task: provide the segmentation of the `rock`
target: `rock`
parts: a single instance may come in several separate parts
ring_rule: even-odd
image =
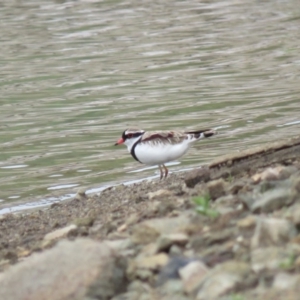
[[[66,236],[72,232],[76,231],[77,230],[77,226],[75,224],[71,224],[71,225],[58,229],[49,233],[44,236],[44,240],[49,241],[50,241],[65,237]]]
[[[291,207],[292,211],[292,219],[293,223],[297,226],[300,226],[300,204],[296,204]]]
[[[76,299],[83,299],[86,295],[92,297],[97,297],[97,299],[109,299],[117,293],[122,291],[125,286],[124,269],[111,249],[104,244],[87,239],[78,239],[74,242],[68,241],[62,241],[55,247],[42,253],[38,253],[33,255],[24,261],[16,265],[3,274],[0,280],[0,299],[7,299],[22,300],[26,299],[35,300],[51,300],[55,299],[66,300],[72,300],[76,294]]]
[[[169,259],[167,254],[163,253],[160,253],[155,255],[147,257],[139,257],[135,260],[135,264],[137,268],[140,268],[153,270],[157,270],[161,267],[167,264],[168,260]]]
[[[269,168],[260,173],[256,174],[252,176],[252,180],[256,183],[260,182],[261,181],[267,181],[278,180],[279,178],[279,173],[280,173],[278,168]]]
[[[218,198],[215,202],[216,204],[221,205],[228,205],[232,206],[232,205],[237,203],[238,201],[238,197],[234,195],[233,195],[229,194],[231,195],[222,196]]]
[[[121,225],[117,228],[118,233],[119,232],[123,232],[127,230],[128,229],[128,225],[125,223]]]
[[[164,200],[155,200],[151,202],[148,203],[148,211],[150,214],[151,215],[156,214],[154,215],[158,216],[162,215],[163,216],[172,211],[175,209],[176,198],[164,198]]]
[[[256,200],[250,208],[252,212],[257,213],[266,212],[264,213],[272,212],[285,206],[289,205],[293,203],[295,199],[292,194],[290,189],[286,188],[277,188],[273,190],[270,190],[264,193],[257,199]]]
[[[276,245],[281,246],[279,245],[284,245],[290,240],[297,235],[297,231],[294,225],[289,221],[284,219],[266,218],[258,218],[257,221],[255,231],[253,236],[251,240],[251,248],[254,249],[272,246]]]
[[[206,274],[199,286],[199,291],[195,299],[201,300],[214,299],[218,299],[222,296],[230,292],[232,293],[237,288],[241,285],[247,285],[249,279],[251,274],[251,269],[249,265],[243,262],[229,261],[217,266]]]
[[[297,177],[292,180],[292,187],[295,192],[298,196],[299,199],[300,189],[300,176]]]
[[[210,180],[210,171],[208,167],[203,167],[194,170],[190,172],[186,175],[184,180],[187,187],[192,188],[201,181],[206,182]]]
[[[281,272],[275,276],[272,287],[279,290],[287,290],[292,289],[299,285],[300,283],[300,275],[296,275],[296,276],[292,274],[286,273]]]
[[[78,218],[74,220],[73,221],[74,224],[78,226],[82,226],[91,227],[93,224],[95,220],[95,217],[86,217],[84,218]]]
[[[157,241],[157,250],[160,251],[164,251],[168,250],[171,246],[175,244],[180,245],[185,245],[188,241],[189,239],[187,235],[182,233],[172,233],[174,234],[164,235],[160,236]]]
[[[105,244],[109,247],[118,252],[122,252],[122,256],[123,254],[123,252],[133,248],[135,246],[129,238],[127,239],[109,240],[104,241]]]
[[[230,193],[234,195],[238,194],[241,191],[248,191],[250,189],[249,186],[249,180],[243,179],[238,179],[232,183],[229,188]]]
[[[160,235],[165,234],[182,233],[186,232],[193,223],[193,220],[191,216],[185,214],[178,217],[172,218],[159,218],[147,220],[143,222],[136,225],[133,229],[131,238],[134,243],[141,244],[145,244],[156,241],[156,240]]]
[[[127,270],[127,274],[129,278],[139,278],[144,280],[147,279],[152,276],[152,272],[160,270],[160,269],[168,263],[169,258],[167,254],[163,253],[161,253],[151,256],[141,256],[136,258],[129,263]]]
[[[280,166],[273,168],[268,168],[262,172],[260,173],[258,173],[252,176],[252,181],[253,179],[254,183],[257,183],[261,181],[266,181],[283,180],[288,178],[294,173],[297,171],[297,168],[292,166],[288,167]]]
[[[278,247],[269,247],[267,248],[259,248],[251,251],[251,259],[252,269],[256,272],[266,271],[270,271],[278,269],[284,267],[289,265],[287,264],[292,264],[293,262],[294,253],[290,249]]]
[[[210,197],[214,200],[226,194],[225,189],[226,184],[223,178],[220,179],[211,181],[207,183],[207,186]]]
[[[237,227],[238,225],[239,229],[250,229],[254,228],[254,227],[256,224],[256,217],[252,215],[247,216],[246,218],[242,219],[237,222]]]
[[[164,285],[158,289],[158,293],[157,293],[159,297],[156,297],[156,299],[167,300],[174,300],[172,299],[181,300],[188,300],[190,299],[183,295],[184,293],[182,281],[178,279],[169,279]]]
[[[157,298],[153,288],[148,284],[140,281],[136,280],[129,284],[127,292],[114,297],[110,300],[140,300],[138,299],[145,300],[156,300]],[[94,299],[83,299],[86,300],[102,300],[98,298]]]
[[[183,282],[183,284],[185,291],[189,294],[194,293],[199,286],[199,285],[202,281],[204,277],[207,273],[209,269],[207,267],[203,262],[199,261],[193,261],[188,264],[180,269],[179,270],[179,274]]]
[[[220,244],[232,239],[235,237],[237,231],[236,228],[227,228],[220,231],[209,231],[205,234],[195,235],[191,237],[191,241],[190,242],[191,246],[194,250],[199,251],[205,247],[210,246],[216,244]]]
[[[151,200],[155,199],[164,200],[162,199],[167,198],[173,195],[173,193],[171,191],[163,189],[161,189],[155,192],[151,192],[147,194],[150,201]]]
[[[82,188],[78,189],[76,196],[75,194],[75,199],[82,200],[86,200],[88,198],[86,194],[86,188]]]
[[[187,258],[183,256],[173,256],[175,257],[170,257],[167,264],[162,268],[158,276],[156,284],[158,286],[162,285],[166,282],[171,279],[179,279],[179,269],[185,266],[194,260]]]

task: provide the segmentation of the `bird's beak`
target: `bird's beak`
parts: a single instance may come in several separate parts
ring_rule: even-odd
[[[119,145],[124,143],[124,139],[122,138],[120,138],[117,142],[116,144],[115,142],[115,146]]]

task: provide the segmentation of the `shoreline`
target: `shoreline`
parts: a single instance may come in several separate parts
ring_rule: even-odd
[[[49,207],[19,214],[0,215],[0,284],[0,296],[4,299],[20,299],[9,286],[16,278],[29,284],[32,293],[40,288],[38,280],[30,283],[30,277],[21,272],[29,264],[33,271],[38,268],[34,263],[35,258],[50,255],[60,247],[68,247],[75,244],[78,251],[83,244],[91,242],[101,248],[106,247],[125,263],[120,265],[111,257],[111,267],[118,265],[118,279],[113,276],[108,279],[102,270],[90,283],[82,283],[85,287],[83,297],[76,288],[70,292],[82,299],[90,295],[90,299],[121,299],[139,299],[144,292],[151,299],[179,299],[231,299],[232,295],[244,297],[239,299],[280,299],[280,293],[287,290],[279,288],[283,277],[287,278],[288,292],[296,295],[300,280],[300,246],[298,242],[300,218],[300,137],[267,145],[220,158],[203,167],[186,172],[173,173],[164,181],[148,180],[130,185],[123,184],[106,188],[99,195],[80,192],[72,199],[53,204]],[[118,281],[123,289],[112,288],[108,297],[100,287],[106,279],[112,284]],[[226,287],[217,284],[217,277],[228,283]],[[66,293],[71,286],[60,287],[61,293]],[[51,272],[43,274],[50,283]],[[84,257],[88,259],[91,255],[85,251]],[[68,274],[76,272],[76,265],[72,269]],[[171,266],[175,270],[172,274],[168,271]],[[208,206],[203,202],[208,195]],[[54,269],[65,268],[55,264]],[[268,276],[269,282],[261,281]],[[68,256],[77,255],[71,251]],[[36,299],[31,293],[29,299]],[[214,218],[209,212],[216,213]],[[99,288],[96,294],[95,285]]]

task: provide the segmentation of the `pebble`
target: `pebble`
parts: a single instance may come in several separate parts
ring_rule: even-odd
[[[205,167],[201,167],[201,168],[196,169],[191,172],[188,172],[184,180],[187,187],[192,188],[201,181],[206,182],[210,180],[210,172],[209,168]]]
[[[292,220],[295,225],[298,226],[300,225],[300,204],[295,204],[297,205],[294,205],[291,207],[292,211]]]
[[[66,236],[72,232],[77,230],[77,225],[73,224],[70,225],[59,229],[58,229],[49,233],[44,236],[44,240],[49,241],[50,241],[65,237]]]
[[[251,240],[251,249],[255,249],[278,245],[279,246],[284,245],[297,235],[297,231],[293,223],[289,221],[284,219],[270,218],[266,218],[262,217],[257,219],[256,227],[253,236]]]
[[[252,212],[256,213],[260,213],[264,212],[265,213],[272,212],[275,210],[282,208],[283,206],[287,206],[293,203],[294,199],[295,200],[292,194],[290,189],[286,188],[276,188],[263,193],[257,200],[256,198],[254,202],[250,208]]]
[[[134,226],[131,237],[133,242],[140,244],[145,244],[156,241],[159,236],[164,234],[183,233],[187,231],[193,223],[193,219],[188,215],[183,214],[177,217],[171,218],[159,218],[147,220],[135,226]]]
[[[149,256],[140,256],[130,261],[126,272],[128,277],[132,279],[133,278],[139,278],[144,280],[149,278],[152,277],[154,271],[156,272],[159,270],[168,263],[169,259],[168,255],[164,253],[160,253],[155,255]]]
[[[174,234],[162,235],[160,236],[157,241],[157,250],[160,251],[165,251],[169,249],[174,244],[183,246],[184,245],[189,241],[189,239],[187,235],[183,233],[172,233]]]
[[[251,229],[255,227],[256,223],[256,217],[252,215],[250,215],[242,219],[238,220],[237,225],[240,229]]]
[[[292,166],[286,167],[282,166],[278,166],[273,168],[268,168],[262,172],[260,173],[258,173],[252,176],[252,180],[256,183],[263,181],[283,180],[289,178],[293,173],[297,171],[297,168]]]
[[[193,261],[188,264],[180,269],[179,270],[179,275],[183,282],[184,290],[189,294],[193,293],[195,292],[202,281],[204,277],[207,273],[209,269],[208,268],[203,262],[199,261]]]
[[[233,293],[235,289],[240,285],[246,282],[251,273],[251,268],[247,263],[235,261],[229,261],[215,267],[215,268],[208,272],[206,276],[202,280],[199,286],[199,291],[196,297],[197,300],[218,299],[222,296],[228,293]]]
[[[150,200],[157,199],[161,200],[168,197],[172,196],[174,194],[171,191],[163,189],[161,189],[155,192],[151,192],[147,194],[149,199]]]
[[[285,266],[289,261],[292,257],[294,255],[290,249],[286,248],[277,247],[273,246],[274,247],[263,248],[259,248],[251,251],[251,261],[252,269],[256,272],[258,273],[264,271],[272,271],[277,270]]]
[[[283,272],[279,272],[275,277],[272,286],[273,287],[276,289],[283,290],[293,289],[294,288],[300,284],[300,275],[295,276],[292,274],[287,273]]]
[[[207,183],[207,186],[209,194],[212,200],[214,200],[220,197],[225,195],[226,191],[225,192],[226,186],[226,182],[222,178],[220,179],[211,181]]]

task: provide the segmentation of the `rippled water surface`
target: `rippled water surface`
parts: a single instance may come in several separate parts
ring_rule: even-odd
[[[138,126],[147,130],[160,129],[200,129],[204,127],[218,128],[220,134],[216,138],[197,143],[181,161],[170,166],[172,172],[202,164],[228,152],[234,152],[260,144],[298,135],[300,127],[300,29],[300,10],[298,0],[275,0],[255,1],[251,0],[161,1],[69,1],[33,0],[29,1],[2,1],[0,5],[0,67],[0,198],[4,206],[73,193],[80,187],[99,188],[115,182],[140,179],[157,174],[156,168],[146,168],[133,160],[125,148],[112,146],[127,126]]]

